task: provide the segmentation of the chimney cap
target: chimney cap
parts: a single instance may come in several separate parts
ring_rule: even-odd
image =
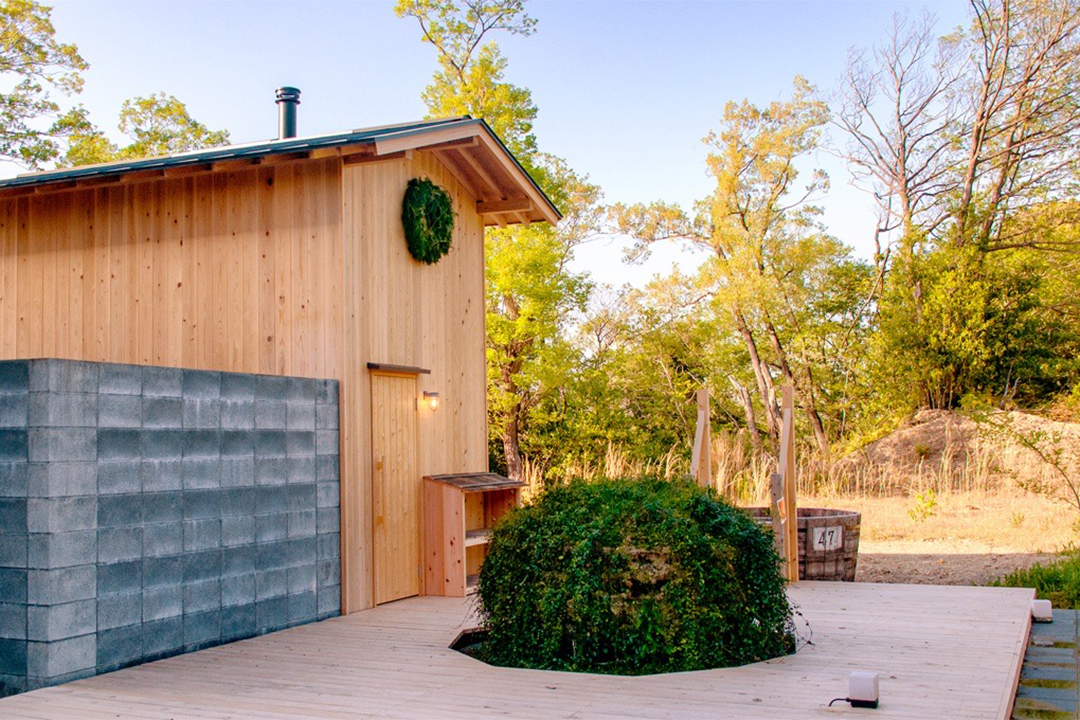
[[[284,86],[276,89],[276,102],[292,102],[299,103],[301,91],[294,87],[288,86]]]

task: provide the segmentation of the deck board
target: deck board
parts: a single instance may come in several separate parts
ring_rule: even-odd
[[[476,624],[471,598],[412,598],[363,612],[0,700],[0,716],[7,718],[279,718],[518,718],[631,719],[802,718],[857,713],[843,703],[827,709],[828,700],[846,693],[849,670],[880,671],[882,703],[875,718],[1007,719],[1029,633],[1032,590],[805,582],[788,591],[812,630],[811,642],[792,656],[744,667],[641,677],[618,677],[489,667],[446,648],[459,632]]]

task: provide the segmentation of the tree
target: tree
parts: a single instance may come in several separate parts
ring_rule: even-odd
[[[84,113],[71,116],[67,120],[71,129],[68,150],[64,158],[65,165],[72,166],[165,155],[228,144],[230,134],[224,130],[212,131],[191,117],[185,104],[172,95],[160,94],[126,100],[121,109],[118,129],[132,141],[127,146],[119,147],[110,141],[101,130],[92,125]]]
[[[36,169],[56,158],[61,152],[60,140],[67,132],[71,120],[63,115],[54,94],[71,95],[81,91],[83,82],[81,72],[89,67],[79,54],[75,45],[57,41],[51,19],[51,8],[31,0],[3,0],[0,5],[0,76],[8,90],[0,93],[0,156]]]

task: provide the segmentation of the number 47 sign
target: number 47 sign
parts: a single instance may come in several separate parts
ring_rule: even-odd
[[[840,549],[843,545],[843,526],[828,526],[824,527],[813,527],[811,539],[813,549],[820,552],[825,552]]]

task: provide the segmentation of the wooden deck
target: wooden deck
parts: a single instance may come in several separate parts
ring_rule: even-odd
[[[7,718],[406,718],[656,718],[797,718],[854,715],[890,718],[1007,719],[1028,635],[1031,590],[804,582],[789,593],[812,629],[812,643],[790,657],[738,668],[642,677],[620,677],[492,668],[446,648],[461,630],[475,624],[469,599],[414,598],[360,613],[1,700],[0,717]],[[829,699],[847,694],[847,672],[857,669],[881,672],[881,704],[879,711],[855,710],[842,703],[826,708]]]

